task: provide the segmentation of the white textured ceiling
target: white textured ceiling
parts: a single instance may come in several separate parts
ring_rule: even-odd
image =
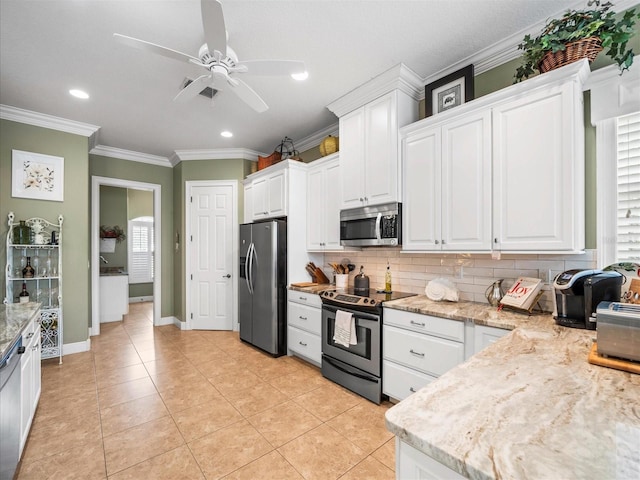
[[[186,76],[193,78],[201,72],[198,67],[129,48],[114,41],[113,32],[136,37],[196,56],[203,39],[199,0],[0,0],[0,104],[6,105],[100,126],[99,141],[100,145],[167,157],[177,150],[229,148],[244,148],[268,152],[286,135],[297,141],[338,122],[325,106],[401,61],[424,79],[508,37],[577,4],[575,0],[368,0],[311,0],[277,1],[222,0],[230,44],[241,60],[266,59],[304,60],[311,77],[305,82],[297,82],[287,77],[253,77],[245,79],[264,99],[271,108],[262,114],[256,113],[229,92],[218,95],[214,107],[202,96],[181,105],[172,101]],[[71,88],[82,88],[91,94],[89,101],[75,100],[66,93]],[[233,130],[234,137],[226,140],[218,134],[223,129]]]

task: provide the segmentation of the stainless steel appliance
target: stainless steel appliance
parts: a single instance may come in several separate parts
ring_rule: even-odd
[[[240,225],[239,307],[240,339],[274,355],[283,355],[286,351],[286,220],[272,220],[263,222]]]
[[[554,311],[553,315],[557,324],[568,327],[594,330],[596,326],[596,308],[601,301],[619,301],[621,294],[621,286],[623,282],[623,275],[615,271],[589,270],[571,269],[557,275],[553,283],[554,291]]]
[[[408,297],[416,294],[402,292],[378,293],[374,290],[363,293],[356,293],[352,287],[346,290],[334,291],[325,291],[321,293],[322,306],[322,360],[321,369],[322,375],[380,405],[382,399],[382,330],[383,302]],[[334,341],[336,318],[338,310],[350,313],[354,318],[357,343],[348,347]]]
[[[0,361],[0,479],[12,479],[16,470],[19,459],[21,419],[21,379],[20,356],[24,351],[22,344],[22,336],[17,343],[11,347]]]
[[[640,305],[628,304],[616,302],[601,302],[597,308],[597,349],[599,354],[640,362]]]
[[[396,202],[385,204],[344,210],[340,211],[340,240],[342,246],[392,246],[401,245],[401,203]]]

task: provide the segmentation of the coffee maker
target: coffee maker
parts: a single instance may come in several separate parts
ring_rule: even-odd
[[[599,303],[603,301],[620,301],[623,275],[618,272],[612,271],[571,269],[561,273],[555,277],[553,284],[554,290],[554,310],[553,315],[557,324],[567,327],[596,330],[596,310]]]

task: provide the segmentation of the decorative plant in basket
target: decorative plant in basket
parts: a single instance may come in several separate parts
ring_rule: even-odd
[[[100,238],[104,239],[108,238],[115,239],[116,243],[120,243],[126,239],[126,235],[123,229],[116,225],[112,227],[109,227],[102,225],[100,227]]]
[[[561,18],[549,20],[540,35],[534,38],[527,34],[518,48],[524,51],[523,58],[524,62],[516,71],[514,84],[534,74],[534,68],[543,73],[587,57],[591,63],[602,49],[607,49],[606,54],[616,62],[622,72],[629,69],[633,62],[634,52],[627,48],[627,42],[633,36],[635,23],[640,17],[635,8],[628,11],[617,21],[615,12],[611,11],[613,3],[596,0],[589,0],[587,6],[591,9],[579,10],[568,10]]]

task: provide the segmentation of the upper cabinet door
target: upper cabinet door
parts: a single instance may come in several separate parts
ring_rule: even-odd
[[[491,111],[486,109],[465,116],[461,119],[442,125],[442,249],[461,251],[489,251],[491,247],[491,172]]]
[[[562,85],[535,92],[494,107],[493,112],[494,216],[494,248],[503,251],[571,251],[584,249],[584,142],[582,93],[573,81]]]
[[[441,131],[439,127],[417,130],[402,139],[403,175],[404,180],[403,195],[403,250],[441,250],[440,240],[441,186]]]
[[[262,178],[252,181],[252,187],[253,219],[267,218],[269,214],[268,209],[268,187],[267,178]]]
[[[326,235],[324,242],[325,250],[342,250],[343,248],[340,244],[340,211],[341,203],[339,195],[337,195],[334,186],[340,184],[340,168],[339,157],[334,160],[328,162],[325,168],[325,191],[326,195],[325,204],[324,231]]]
[[[268,177],[268,206],[269,216],[272,217],[287,216],[287,196],[288,198],[286,187],[286,171],[284,170]]]
[[[395,93],[391,93],[371,102],[365,106],[365,159],[366,167],[364,171],[365,179],[365,188],[364,205],[371,205],[397,201],[398,157],[398,141],[397,102]]]
[[[353,208],[362,206],[365,195],[365,168],[364,147],[365,143],[364,134],[364,109],[361,108],[342,117],[339,122],[340,140],[340,162],[342,186],[342,208]]]

